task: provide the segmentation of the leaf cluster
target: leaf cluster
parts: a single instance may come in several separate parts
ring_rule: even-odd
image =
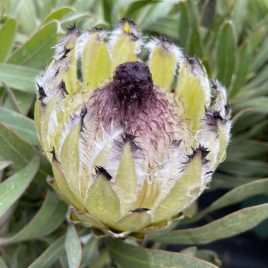
[[[197,246],[236,235],[254,227],[267,218],[268,212],[268,203],[263,203],[241,209],[200,226],[200,220],[207,221],[209,214],[235,204],[242,207],[243,201],[259,196],[267,197],[268,187],[267,144],[268,106],[268,37],[267,33],[268,13],[268,2],[264,0],[209,0],[189,1],[170,0],[164,1],[126,0],[0,0],[0,7],[0,255],[0,267],[116,267],[193,267],[219,267],[221,262],[214,251],[198,249]],[[233,111],[233,121],[232,140],[229,147],[226,161],[218,168],[209,191],[224,190],[224,194],[203,210],[196,204],[186,212],[192,217],[172,226],[170,230],[149,235],[142,245],[134,241],[118,241],[111,239],[96,239],[87,228],[72,225],[65,220],[67,207],[47,186],[46,177],[52,175],[50,167],[40,149],[33,122],[33,107],[35,100],[35,77],[50,61],[53,54],[53,48],[69,26],[75,22],[80,29],[87,29],[97,26],[112,28],[122,17],[128,17],[134,20],[146,35],[164,35],[184,49],[190,55],[200,57],[206,67],[210,77],[219,79],[228,89],[230,104]],[[169,252],[165,249],[167,244],[184,245],[185,249],[180,252]],[[184,228],[186,224],[197,227]]]

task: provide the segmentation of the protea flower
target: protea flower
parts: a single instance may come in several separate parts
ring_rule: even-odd
[[[230,111],[227,101],[225,88],[217,81],[209,81],[205,70],[198,58],[190,58],[172,43],[162,37],[152,39],[145,45],[133,22],[123,19],[117,28],[110,34],[100,29],[95,29],[82,33],[74,27],[68,29],[67,35],[56,48],[54,59],[47,69],[37,80],[37,99],[35,111],[35,121],[42,147],[53,168],[54,178],[50,182],[52,186],[67,203],[71,205],[71,219],[80,222],[97,230],[117,236],[138,235],[167,226],[175,218],[182,216],[185,209],[195,201],[207,186],[218,164],[224,160],[230,132]]]

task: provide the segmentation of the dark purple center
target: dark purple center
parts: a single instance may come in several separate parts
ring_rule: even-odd
[[[135,103],[139,105],[143,103],[151,94],[153,90],[153,83],[151,74],[148,66],[141,62],[136,61],[132,62],[128,62],[118,65],[115,71],[113,79],[113,89],[117,100],[123,104],[131,105]]]

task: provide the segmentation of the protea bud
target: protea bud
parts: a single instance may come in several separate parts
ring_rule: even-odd
[[[50,181],[52,186],[66,202],[71,205],[71,219],[79,221],[95,229],[121,237],[131,234],[142,234],[168,225],[172,219],[182,215],[184,210],[196,200],[209,183],[212,175],[219,163],[224,160],[230,132],[230,112],[226,97],[226,90],[218,81],[209,82],[205,69],[197,58],[189,58],[176,46],[164,38],[153,39],[146,45],[142,45],[142,39],[130,20],[122,20],[117,28],[110,34],[98,29],[83,33],[74,28],[69,29],[66,36],[57,47],[54,59],[45,72],[37,79],[37,99],[35,111],[35,121],[43,149],[52,165],[55,179]],[[146,53],[150,55],[144,60]]]

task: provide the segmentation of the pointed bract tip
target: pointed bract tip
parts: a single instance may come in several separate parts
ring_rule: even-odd
[[[95,171],[97,176],[101,175],[104,176],[109,182],[112,178],[112,177],[109,173],[104,167],[100,166],[95,166]]]

